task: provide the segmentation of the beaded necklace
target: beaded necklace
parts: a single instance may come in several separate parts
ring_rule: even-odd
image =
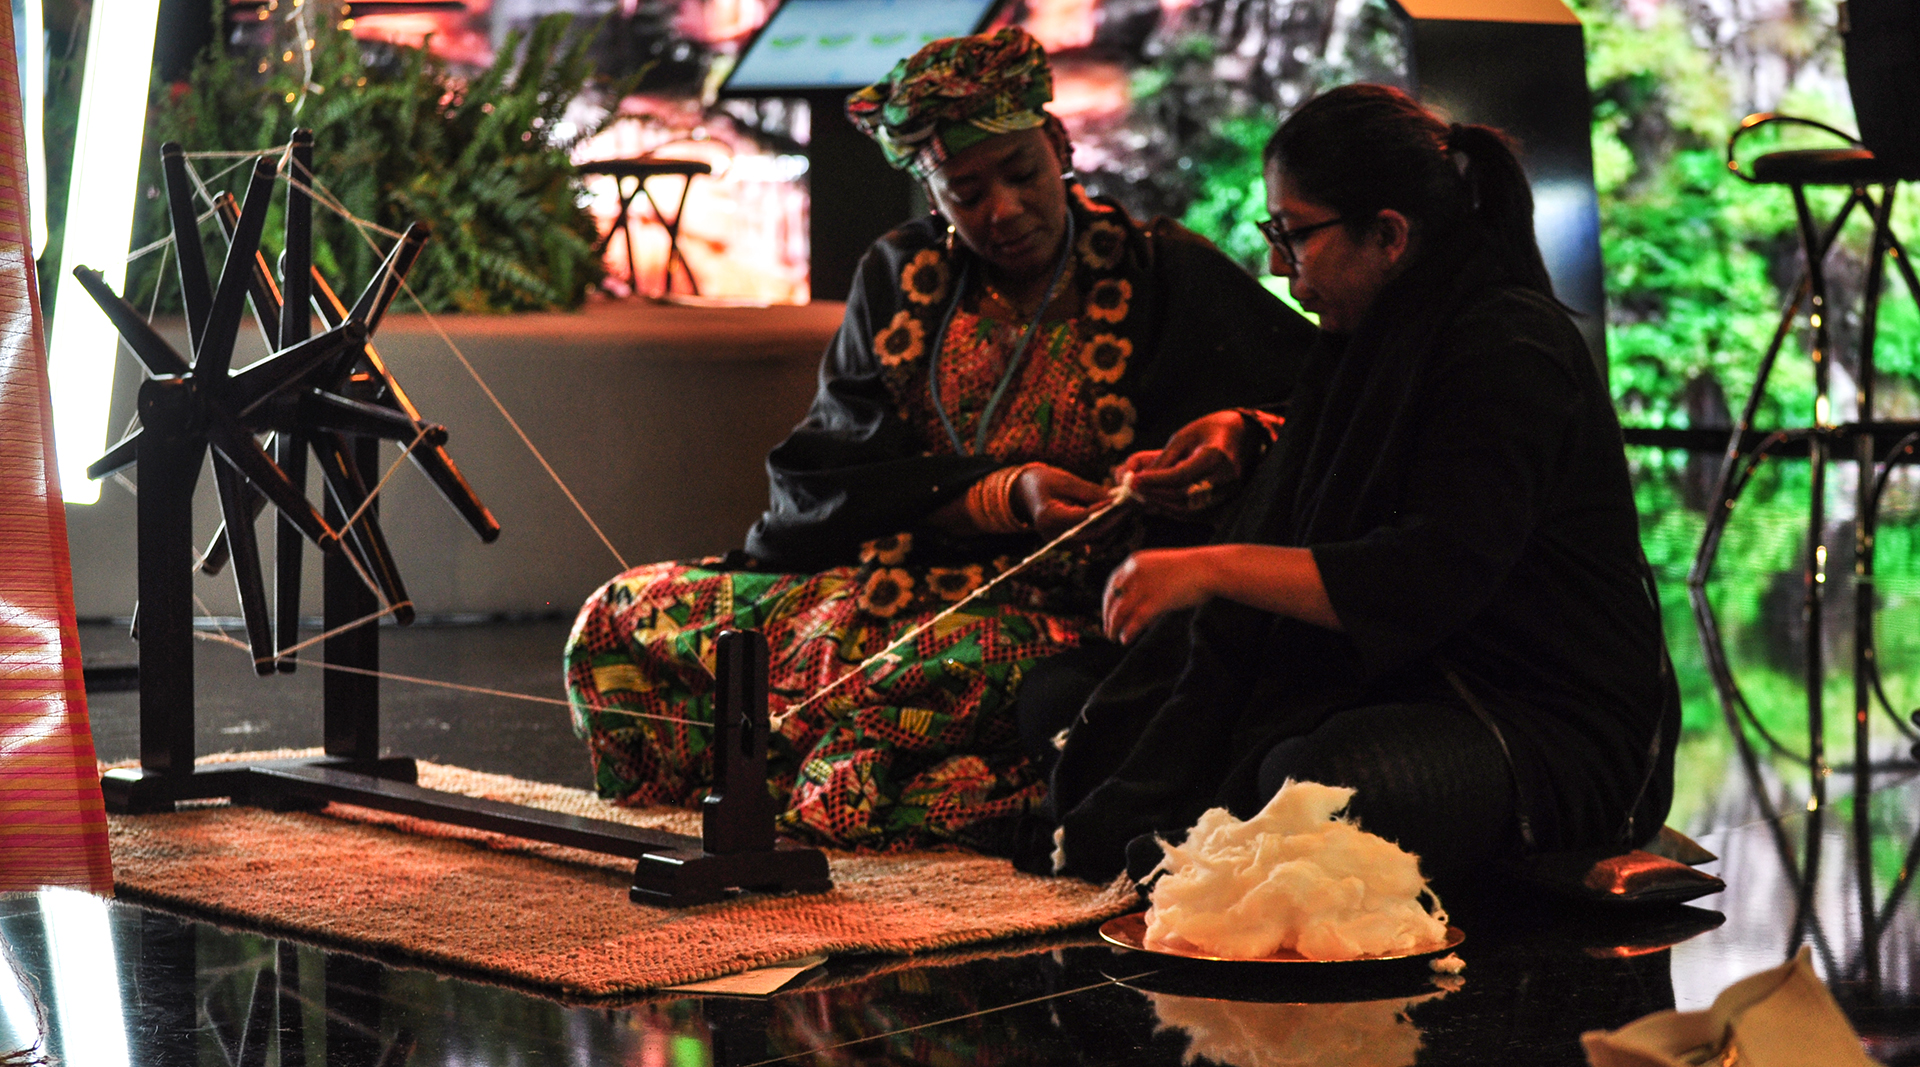
[[[992,418],[1017,373],[1044,314],[1055,298],[1074,254],[1075,224],[1073,213],[1069,209],[1062,251],[1045,294],[981,415],[973,449],[969,451],[961,439],[940,397],[938,364],[948,329],[972,271],[973,263],[969,256],[933,340],[928,366],[930,394],[934,408],[957,453],[961,455],[978,455],[984,453]]]

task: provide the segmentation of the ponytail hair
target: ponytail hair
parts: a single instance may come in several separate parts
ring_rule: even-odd
[[[1405,216],[1423,241],[1445,241],[1464,224],[1476,223],[1520,284],[1552,298],[1552,286],[1534,233],[1532,191],[1507,135],[1492,127],[1445,122],[1397,88],[1356,83],[1318,95],[1295,110],[1269,140],[1263,157],[1268,168],[1284,173],[1293,191],[1345,218],[1348,230],[1358,236],[1382,210],[1394,210]]]

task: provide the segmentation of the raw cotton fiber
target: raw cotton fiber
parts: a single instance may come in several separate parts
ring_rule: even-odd
[[[1313,960],[1336,960],[1414,952],[1440,945],[1447,936],[1446,916],[1419,871],[1418,857],[1338,816],[1355,792],[1350,789],[1289,780],[1258,815],[1243,822],[1221,807],[1205,811],[1181,845],[1162,844],[1165,853],[1146,918],[1147,948],[1234,958],[1265,958],[1287,950]],[[1422,897],[1434,900],[1432,914],[1422,905]]]

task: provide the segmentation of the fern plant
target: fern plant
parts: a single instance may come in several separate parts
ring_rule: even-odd
[[[275,149],[296,125],[314,130],[317,189],[354,216],[393,231],[423,221],[433,232],[408,281],[420,303],[430,311],[507,312],[577,307],[602,274],[594,226],[569,149],[594,128],[557,135],[570,104],[595,84],[587,35],[573,35],[570,16],[550,16],[507,39],[494,66],[467,81],[426,50],[356,40],[341,24],[338,9],[309,1],[284,16],[268,8],[272,32],[266,53],[217,41],[201,56],[186,87],[156,101],[150,115],[149,146],[176,140],[191,154]],[[374,273],[388,239],[320,207],[314,221],[315,262],[330,276],[354,290]],[[129,271],[128,295],[142,306],[178,307],[174,287],[152,254]],[[149,160],[136,227],[136,248],[167,234],[158,160]],[[210,184],[239,192],[249,168],[240,165]],[[277,253],[281,210],[277,199],[268,226],[269,255]],[[210,156],[196,162],[202,175],[214,175],[234,161]]]

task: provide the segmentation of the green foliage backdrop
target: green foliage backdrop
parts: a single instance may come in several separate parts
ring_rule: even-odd
[[[1594,144],[1609,302],[1608,335],[1612,385],[1623,420],[1631,425],[1718,428],[1746,397],[1789,291],[1803,267],[1790,196],[1784,188],[1747,185],[1725,166],[1725,143],[1743,113],[1762,106],[1852,129],[1833,5],[1820,1],[1781,10],[1768,22],[1732,27],[1706,24],[1704,10],[1670,4],[1632,11],[1614,0],[1573,0],[1587,33],[1589,79],[1594,98]],[[1722,546],[1710,591],[1744,690],[1761,718],[1785,738],[1805,737],[1801,601],[1809,479],[1800,461],[1772,461],[1738,506]],[[1704,524],[1702,491],[1715,460],[1635,450],[1644,541],[1661,577],[1670,637],[1686,688],[1688,726],[1702,728],[1719,719],[1685,598],[1684,580]],[[1919,698],[1920,568],[1910,548],[1916,529],[1909,491],[1896,490],[1877,547],[1880,659],[1895,708],[1904,712]],[[1886,289],[1876,354],[1879,415],[1914,415],[1920,318],[1903,285]],[[1840,419],[1848,416],[1865,265],[1867,226],[1857,215],[1831,261],[1840,370],[1834,393]],[[1755,423],[1764,428],[1811,424],[1813,391],[1803,313],[1771,379]],[[1828,634],[1850,633],[1851,537],[1837,522],[1829,527]],[[1830,745],[1845,744],[1851,721],[1850,640],[1827,642]],[[1737,98],[1765,63],[1802,75],[1777,102]],[[1742,157],[1784,147],[1833,146],[1832,140],[1762,132],[1743,141]],[[1840,467],[1826,502],[1831,519],[1851,518],[1852,466]],[[1816,207],[1831,212],[1840,193],[1831,190],[1815,196]],[[1917,217],[1909,208],[1896,219],[1909,233]]]
[[[567,150],[590,129],[555,138],[569,107],[593,78],[586,36],[572,36],[567,16],[544,18],[529,35],[509,37],[495,66],[467,82],[423,50],[357,42],[332,12],[314,12],[315,27],[303,36],[292,19],[276,19],[275,54],[251,67],[257,53],[215,44],[199,60],[188,83],[154,104],[148,145],[176,140],[191,153],[269,150],[283,144],[296,124],[314,130],[318,182],[347,212],[393,231],[424,221],[433,233],[409,281],[423,306],[432,311],[501,312],[575,307],[601,275],[595,228]],[[317,207],[315,261],[337,284],[354,291],[371,276],[389,240]],[[159,255],[148,255],[129,273],[128,298],[144,308],[156,297],[162,310],[178,299]],[[149,160],[141,181],[147,195],[136,221],[136,249],[167,234],[158,160]],[[270,254],[277,254],[280,212],[277,202],[268,227]],[[247,168],[241,165],[216,185],[240,190]],[[198,160],[201,174],[214,175],[233,160]]]
[[[1571,0],[1585,27],[1607,287],[1611,386],[1624,423],[1634,426],[1720,428],[1745,396],[1801,263],[1786,191],[1742,184],[1724,166],[1725,139],[1746,112],[1767,108],[1852,128],[1832,0],[1757,8],[1658,0]],[[549,20],[503,49],[496,68],[467,80],[418,50],[364,47],[339,29],[334,0],[307,0],[314,48],[307,53],[288,13],[269,2],[277,43],[264,64],[216,44],[183,91],[156,99],[149,145],[176,138],[193,151],[269,150],[297,123],[316,130],[321,181],[352,213],[394,230],[421,219],[435,231],[412,281],[429,309],[486,311],[575,306],[600,273],[592,226],[566,149],[589,129],[553,137],[570,104],[594,83],[584,43],[563,20]],[[1258,152],[1284,110],[1319,89],[1353,80],[1401,81],[1406,64],[1386,1],[1197,0],[1132,48],[1131,114],[1086,179],[1139,213],[1176,215],[1257,273],[1266,248],[1253,223],[1266,215]],[[1749,489],[1722,546],[1712,594],[1743,683],[1761,715],[1786,737],[1800,733],[1799,595],[1808,481],[1804,463],[1773,460]],[[1692,730],[1718,720],[1684,591],[1716,458],[1633,449],[1645,544],[1658,574]],[[1920,486],[1906,475],[1894,482],[1878,545],[1881,662],[1896,707],[1920,703]],[[1876,385],[1882,417],[1920,417],[1920,312],[1898,283],[1883,302]],[[66,187],[64,145],[70,146],[83,19],[51,15],[50,182],[56,228]],[[1865,223],[1857,218],[1828,265],[1834,281],[1838,418],[1849,417],[1850,360],[1864,275]],[[1757,417],[1762,428],[1810,423],[1813,392],[1804,336],[1793,335]],[[332,215],[319,216],[317,251],[324,269],[350,288],[370,275],[377,257],[359,232]],[[1829,657],[1845,662],[1850,538],[1834,526]],[[157,253],[135,264],[128,295],[141,305],[170,300]],[[136,247],[165,233],[156,165],[147,173]],[[1848,519],[1850,468],[1840,468],[1830,489],[1829,516]],[[1896,227],[1920,233],[1920,209],[1910,195],[1898,204]],[[1752,138],[1747,155],[1801,142],[1770,135]],[[1832,671],[1831,707],[1847,707],[1845,671]],[[1833,744],[1843,740],[1847,716],[1835,713]]]
[[[1802,264],[1787,190],[1745,184],[1728,171],[1724,157],[1727,138],[1745,114],[1765,108],[1852,128],[1832,0],[1814,0],[1752,16],[1704,5],[1616,0],[1569,0],[1585,26],[1607,291],[1610,383],[1625,425],[1723,429],[1746,396]],[[1133,195],[1137,206],[1174,212],[1252,270],[1264,269],[1265,247],[1252,223],[1266,213],[1258,153],[1285,108],[1280,101],[1353,80],[1399,81],[1405,66],[1385,3],[1367,0],[1336,47],[1264,97],[1208,76],[1221,46],[1201,36],[1178,39],[1134,76],[1135,122],[1162,130],[1167,165],[1142,167],[1153,195]],[[1722,543],[1710,591],[1742,685],[1763,720],[1784,738],[1804,738],[1800,607],[1809,478],[1804,462],[1772,460],[1750,486]],[[1705,522],[1701,510],[1719,458],[1636,448],[1632,454],[1646,546],[1658,574],[1690,730],[1716,729],[1721,713],[1705,669],[1684,583]],[[1895,482],[1878,547],[1881,659],[1894,705],[1904,711],[1920,698],[1920,572],[1912,482]],[[1829,594],[1830,744],[1844,744],[1850,718],[1850,532],[1852,467],[1844,464],[1829,481]],[[1920,313],[1898,283],[1887,291],[1876,350],[1880,416],[1920,416]],[[1866,254],[1866,221],[1857,215],[1829,263],[1841,372],[1834,384],[1838,416],[1850,416],[1852,359]],[[1756,423],[1768,428],[1811,424],[1813,392],[1802,316],[1770,381]],[[1783,147],[1834,146],[1832,140],[1764,131],[1745,140],[1744,157]],[[1920,215],[1908,197],[1896,211],[1896,226],[1914,234]],[[1756,99],[1764,83],[1789,86],[1779,99]],[[1818,210],[1832,210],[1838,191],[1815,194]]]

